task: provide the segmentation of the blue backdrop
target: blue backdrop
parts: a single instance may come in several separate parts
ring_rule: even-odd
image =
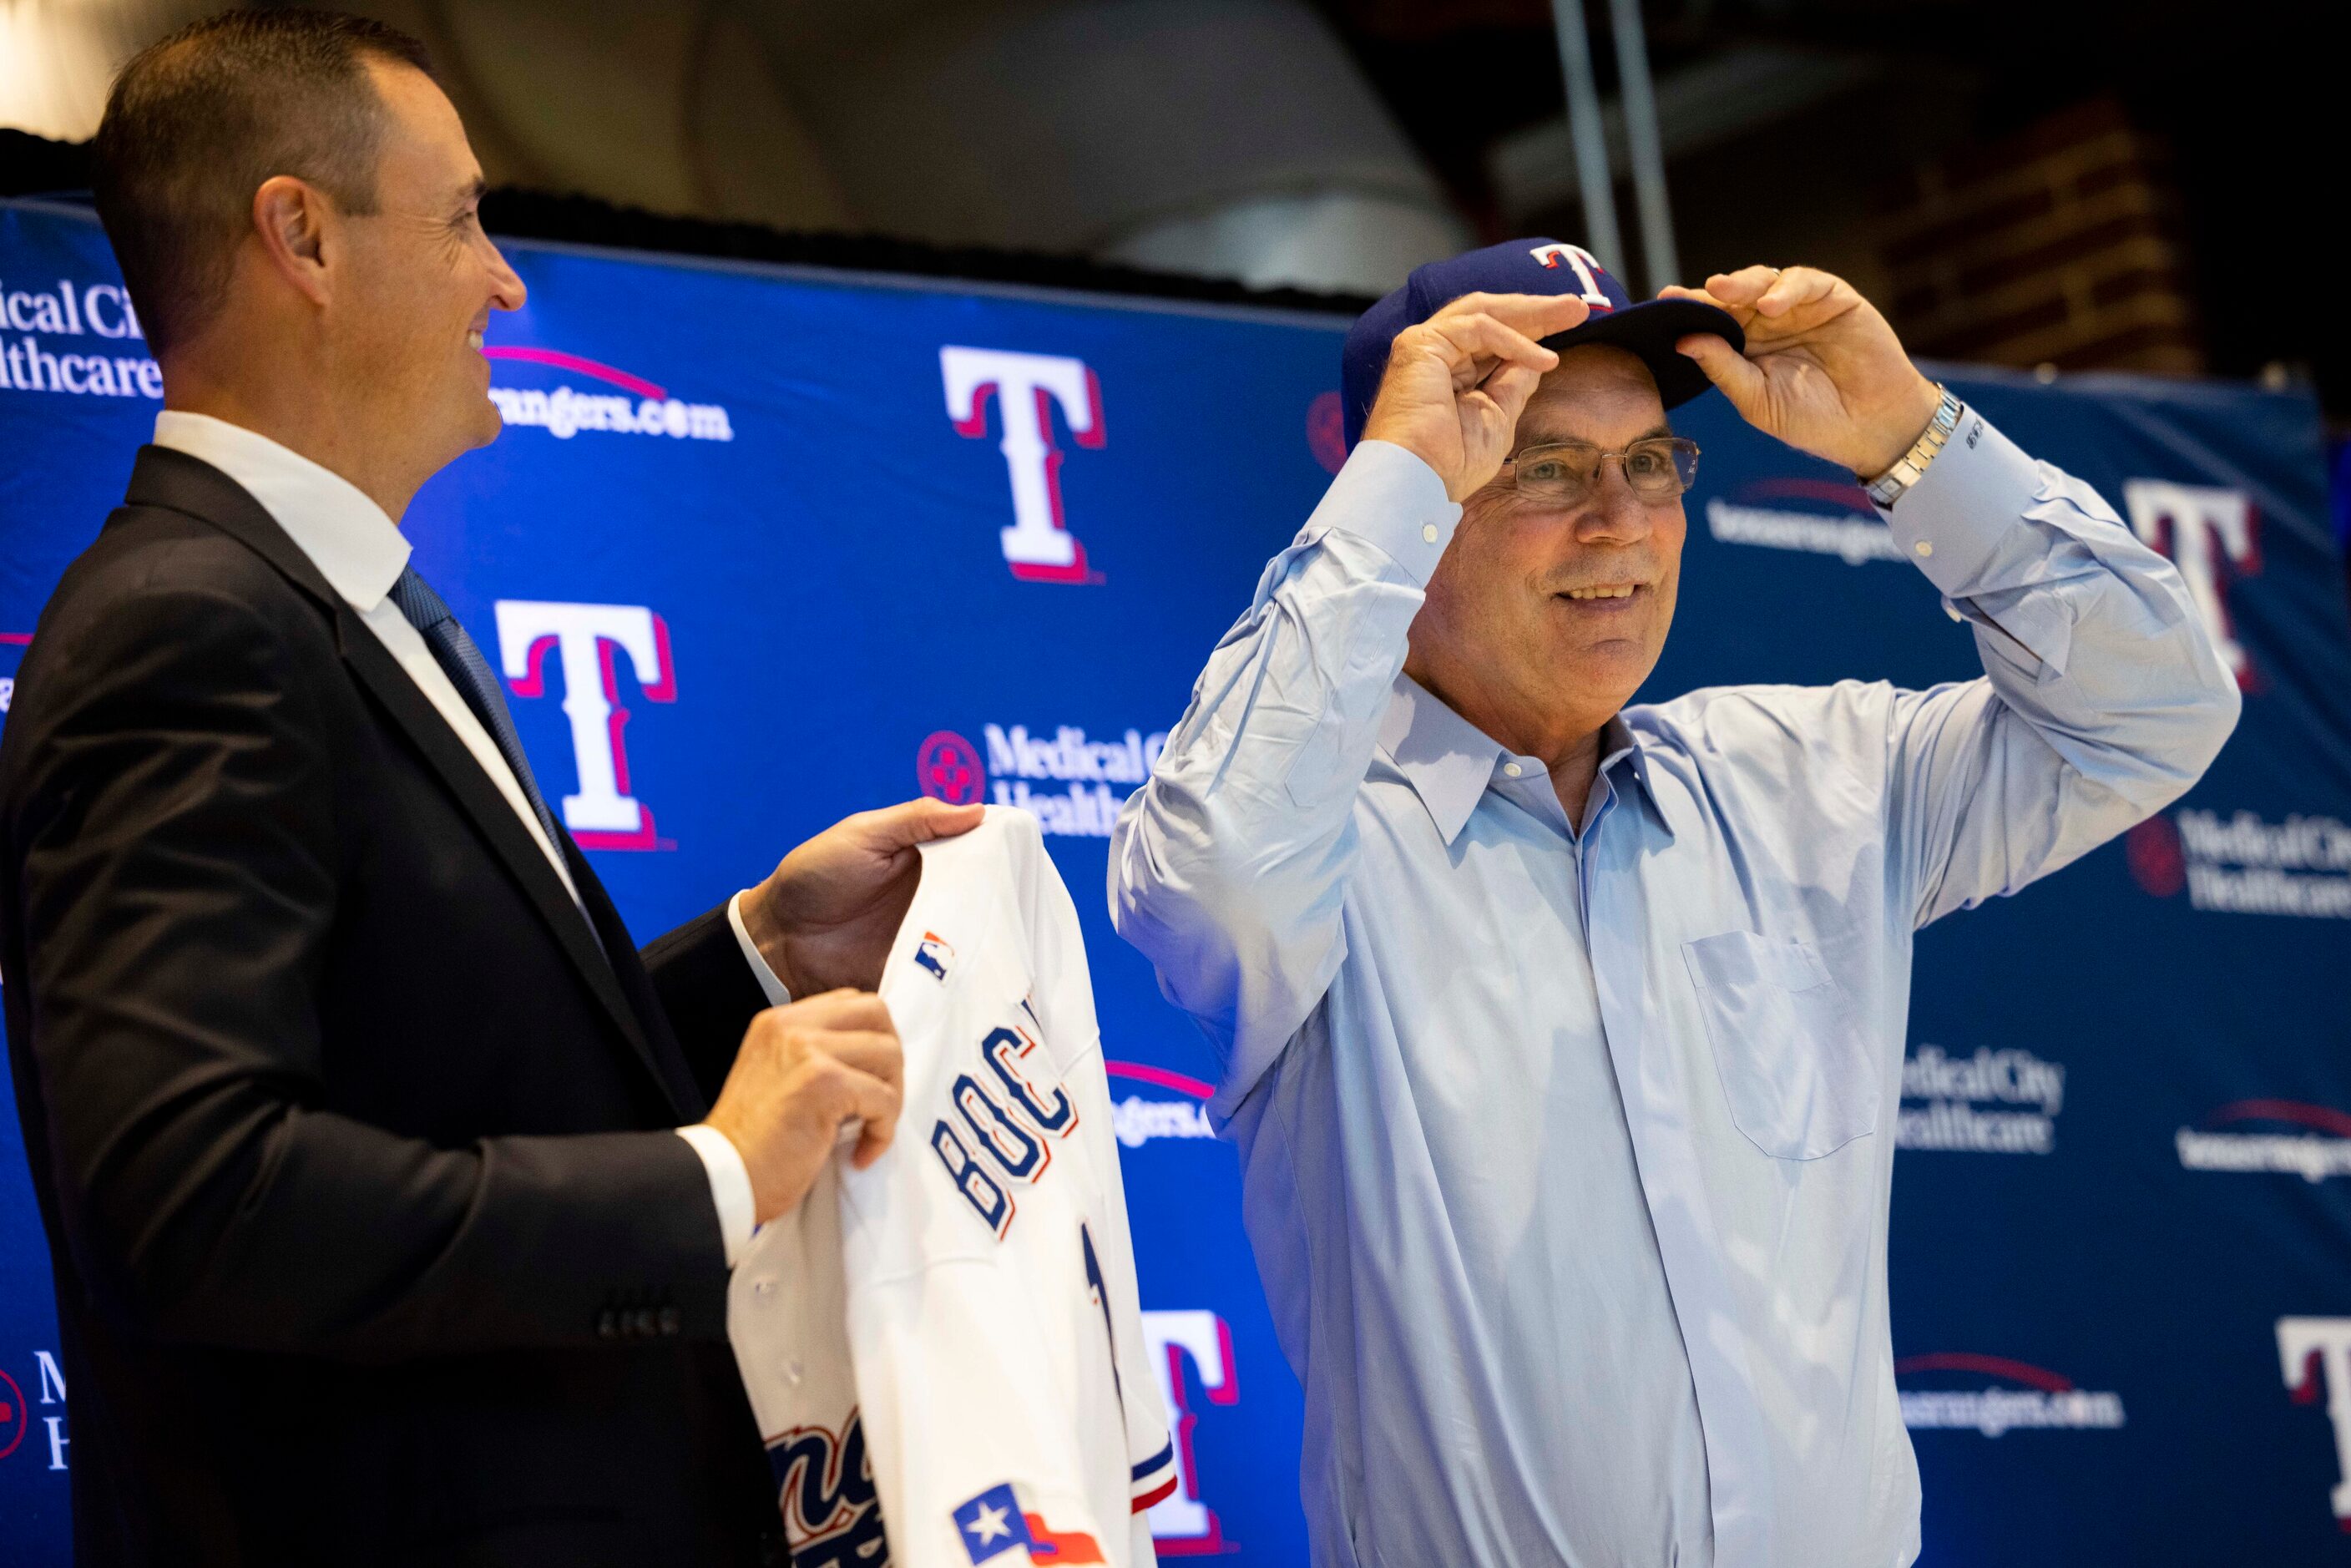
[[[1144,1295],[1186,1444],[1185,1488],[1153,1515],[1164,1554],[1217,1552],[1271,1566],[1304,1560],[1295,1477],[1301,1400],[1275,1343],[1238,1224],[1236,1161],[1199,1115],[1208,1057],[1103,915],[1104,833],[1263,564],[1311,507],[1336,462],[1338,320],[684,264],[517,245],[530,306],[492,324],[493,378],[509,430],[428,486],[408,519],[420,566],[505,669],[533,764],[642,936],[710,906],[838,815],[924,789],[1034,809],[1084,917],[1118,1109]],[[1970,370],[1953,379],[2024,445],[2092,481],[2188,573],[2249,695],[2241,728],[2204,784],[2168,812],[2018,899],[1948,921],[1921,936],[1896,1191],[1892,1285],[1900,1381],[1925,1473],[1928,1564],[2351,1563],[2351,1019],[2335,988],[2351,962],[2351,650],[2316,409],[2301,394],[2092,376],[2045,384]],[[1731,681],[1935,680],[1974,674],[1971,647],[1844,477],[1752,434],[1711,394],[1679,421],[1704,446],[1677,632],[1649,692]],[[75,211],[15,203],[0,214],[0,707],[47,593],[119,497],[160,389],[100,231]],[[64,1563],[71,1443],[45,1252],[11,1106],[0,1111],[0,1563]]]

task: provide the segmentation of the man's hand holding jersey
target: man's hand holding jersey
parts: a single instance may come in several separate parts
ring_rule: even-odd
[[[853,1124],[860,1131],[854,1163],[862,1169],[885,1150],[893,1137],[904,1084],[901,1044],[885,1006],[875,994],[844,988],[764,1011],[753,1022],[706,1123],[726,1135],[741,1155],[752,1183],[756,1221],[763,1225],[797,1206],[839,1145],[844,1127]]]
[[[738,905],[747,933],[795,1001],[762,1012],[751,1024],[706,1123],[725,1134],[741,1155],[751,1182],[757,1223],[765,1224],[797,1206],[849,1126],[857,1128],[856,1166],[869,1166],[893,1140],[903,1090],[902,1049],[886,1008],[873,991],[920,877],[920,844],[960,834],[979,824],[985,809],[924,799],[852,816],[798,847]]]
[[[912,900],[920,873],[919,844],[967,832],[984,819],[982,805],[954,806],[925,798],[852,816],[794,849],[768,878],[743,895],[740,909],[746,928],[769,967],[794,998],[843,987],[870,991],[877,988],[887,953]]]

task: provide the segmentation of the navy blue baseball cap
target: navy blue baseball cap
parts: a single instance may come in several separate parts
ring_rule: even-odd
[[[1665,408],[1671,409],[1700,394],[1712,384],[1697,363],[1675,350],[1677,340],[1697,332],[1720,336],[1737,351],[1744,347],[1744,333],[1734,317],[1714,306],[1684,299],[1635,300],[1585,249],[1539,236],[1515,240],[1425,265],[1355,321],[1343,345],[1342,392],[1346,446],[1351,450],[1359,440],[1398,332],[1426,320],[1447,304],[1471,292],[1581,296],[1592,312],[1585,323],[1541,340],[1555,351],[1597,342],[1616,345],[1642,358],[1653,375]]]

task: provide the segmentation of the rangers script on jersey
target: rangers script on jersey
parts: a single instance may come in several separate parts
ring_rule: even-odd
[[[730,1281],[729,1332],[771,1459],[796,1568],[959,1568],[1102,1563],[1130,1568],[1155,1562],[1144,1511],[1176,1487],[1177,1468],[1156,1383],[1146,1362],[1107,1082],[1076,913],[1029,815],[991,806],[982,826],[961,837],[922,846],[923,876],[880,985],[905,1049],[905,1096],[895,1144],[866,1171],[836,1158],[798,1209],[758,1230]]]

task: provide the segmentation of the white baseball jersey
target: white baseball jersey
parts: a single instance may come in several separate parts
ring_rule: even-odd
[[[894,1145],[865,1172],[838,1156],[798,1209],[757,1232],[730,1281],[729,1332],[771,1458],[796,1568],[893,1563],[895,1568],[1155,1563],[1144,1511],[1176,1485],[1176,1463],[1155,1378],[1146,1362],[1108,1089],[1076,913],[1030,815],[991,807],[979,829],[923,848],[923,877],[880,984],[905,1049],[905,1096]]]

